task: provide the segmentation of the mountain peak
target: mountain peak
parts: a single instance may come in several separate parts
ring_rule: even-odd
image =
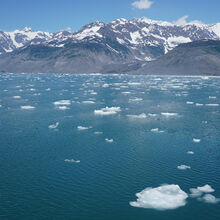
[[[24,27],[23,31],[26,32],[32,32],[33,31],[31,27]]]

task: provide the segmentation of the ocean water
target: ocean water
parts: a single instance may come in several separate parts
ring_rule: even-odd
[[[65,219],[88,220],[132,220],[143,219],[158,220],[162,219],[215,220],[220,219],[220,135],[220,78],[214,77],[137,76],[121,75],[18,74],[0,74],[0,167],[1,171],[0,192],[0,219],[6,220],[13,219]],[[195,189],[197,195],[191,195],[191,188]]]

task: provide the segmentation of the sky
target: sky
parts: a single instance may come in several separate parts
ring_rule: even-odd
[[[0,30],[9,31],[26,27],[30,27],[34,30],[39,30],[53,32],[61,30],[67,30],[77,31],[84,25],[98,20],[106,23],[114,20],[120,18],[130,19],[135,18],[145,17],[156,20],[162,20],[172,22],[178,21],[181,22],[192,21],[196,20],[208,24],[220,22],[220,0],[0,0]]]

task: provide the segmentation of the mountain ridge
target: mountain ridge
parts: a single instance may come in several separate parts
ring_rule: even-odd
[[[157,21],[145,18],[135,18],[130,20],[122,19],[117,19],[106,24],[98,21],[84,25],[79,31],[71,32],[65,30],[53,33],[39,31],[35,32],[31,28],[26,28],[21,31],[17,30],[13,32],[0,32],[0,72],[30,72],[81,73],[102,72],[106,73],[115,72],[129,72],[133,71],[139,74],[139,70],[147,71],[142,68],[142,64],[152,68],[155,62],[162,66],[162,63],[157,63],[164,57],[169,57],[169,55],[178,45],[198,41],[205,39],[210,40],[220,40],[220,23],[209,25],[198,23],[189,23],[182,25],[161,21]]]

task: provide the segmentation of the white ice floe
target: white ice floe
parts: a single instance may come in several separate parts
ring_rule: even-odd
[[[135,195],[138,197],[137,201],[131,202],[130,203],[131,206],[143,208],[150,208],[160,210],[166,210],[175,209],[185,205],[186,204],[186,200],[188,197],[187,193],[184,192],[179,186],[179,185],[172,184],[170,185],[163,185],[159,187],[153,188],[151,187],[147,188],[140,192]]]
[[[95,102],[93,101],[87,100],[89,101],[82,101],[83,104],[95,104]]]
[[[138,97],[134,98],[130,98],[129,101],[130,102],[138,102],[144,100],[141,98],[136,98]]]
[[[137,82],[128,82],[128,85],[135,86],[141,85],[141,83]]]
[[[69,159],[65,159],[64,162],[76,163],[80,163],[80,160]]]
[[[158,133],[163,133],[164,131],[163,130],[159,130],[159,128],[153,128],[152,130],[151,128],[151,132]]]
[[[145,113],[142,113],[138,115],[127,115],[127,117],[134,119],[143,119],[147,118],[147,117]]]
[[[193,197],[199,197],[204,193],[211,193],[215,191],[210,185],[207,184],[201,187],[194,188],[190,188],[190,192],[191,192],[190,196]]]
[[[20,96],[13,96],[14,99],[20,99],[22,97]]]
[[[148,116],[152,117],[156,117],[158,115],[153,113],[148,113]]]
[[[219,104],[213,103],[214,104],[211,103],[209,104],[205,104],[206,106],[210,106],[215,107],[219,106]]]
[[[125,91],[121,93],[127,95],[130,94],[131,94],[131,92]]]
[[[77,129],[80,130],[87,130],[93,127],[89,126],[91,127],[78,126],[77,125]]]
[[[180,165],[176,167],[181,170],[191,169],[191,167],[186,165]]]
[[[216,198],[216,197],[210,194],[206,194],[201,198],[198,200],[208,203],[216,204],[216,203],[220,202],[220,198]]]
[[[56,124],[52,124],[47,127],[51,129],[55,129],[59,126],[59,122],[54,123]]]
[[[65,106],[58,106],[57,108],[60,110],[66,110],[70,108],[66,106]]]
[[[171,113],[167,112],[163,112],[160,114],[167,117],[178,116],[178,113]]]
[[[105,138],[105,141],[109,143],[112,143],[113,141],[113,139],[111,139]]]
[[[187,100],[186,104],[190,104],[190,105],[194,104],[194,102],[188,101]]]
[[[187,154],[191,154],[191,155],[195,153],[192,151],[188,151]]]
[[[103,134],[103,132],[97,131],[93,133],[97,135]]]
[[[116,114],[121,111],[120,107],[104,107],[106,108],[102,108],[99,110],[94,110],[94,114],[97,115],[109,115]]]
[[[203,106],[205,104],[197,103],[194,105],[199,106]]]
[[[26,106],[22,106],[19,108],[26,110],[36,109],[34,108],[36,107],[28,105]]]
[[[198,143],[202,140],[195,138],[194,139],[193,137],[193,142]]]
[[[106,83],[101,86],[104,88],[110,87],[109,86],[109,84],[106,84]]]
[[[216,99],[216,96],[209,96],[209,99]]]
[[[56,101],[52,103],[57,106],[62,105],[70,105],[71,103],[71,101],[69,100],[58,100],[60,101]]]

